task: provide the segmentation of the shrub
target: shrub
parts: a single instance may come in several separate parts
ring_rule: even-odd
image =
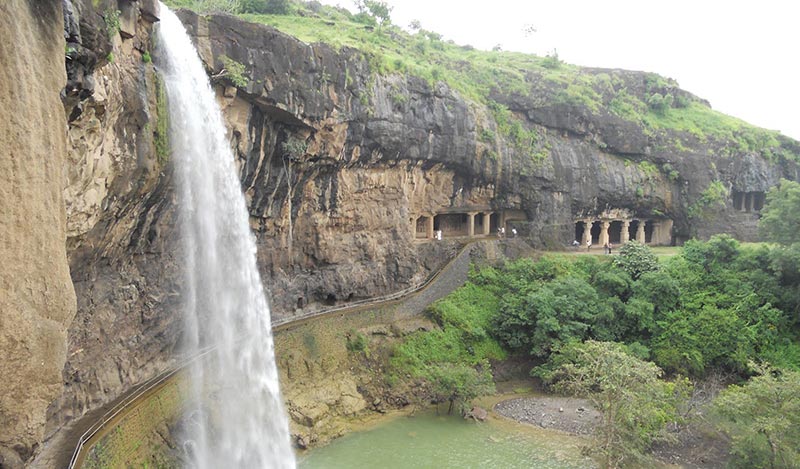
[[[671,94],[662,95],[659,93],[654,93],[648,97],[647,102],[649,108],[654,112],[660,115],[665,115],[666,113],[672,106],[674,98]]]
[[[761,367],[757,375],[741,386],[734,385],[723,391],[714,402],[715,413],[721,418],[720,426],[731,438],[732,465],[736,467],[751,468],[793,468],[800,467],[800,389],[800,372],[785,370],[778,370]]]
[[[226,72],[224,75],[231,83],[238,87],[242,88],[246,87],[248,83],[248,79],[245,75],[246,68],[243,64],[227,56],[223,55],[220,57]]]
[[[348,351],[353,352],[363,352],[368,354],[368,339],[363,333],[357,332],[351,330],[347,335],[346,340],[346,347]]]
[[[766,202],[759,225],[761,233],[767,240],[784,245],[788,245],[800,241],[800,183],[783,179],[777,187],[772,188],[766,195]]]
[[[562,66],[562,62],[559,58],[558,53],[555,48],[552,52],[547,54],[545,58],[541,62],[542,66],[548,69],[557,69]]]
[[[656,271],[660,268],[658,260],[650,247],[636,241],[629,241],[620,248],[619,255],[614,258],[614,265],[620,268],[628,273],[632,279],[637,280],[643,273]]]
[[[688,208],[687,213],[690,218],[708,219],[714,209],[724,208],[728,194],[728,190],[721,181],[716,180],[711,182],[707,188],[701,193],[699,198],[692,204]]]
[[[111,8],[110,8],[104,13],[103,17],[106,27],[108,38],[111,39],[119,32],[121,24],[120,23],[120,17],[121,11]]]

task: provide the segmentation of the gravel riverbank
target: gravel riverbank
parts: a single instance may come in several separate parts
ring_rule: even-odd
[[[539,397],[527,397],[510,399],[500,402],[494,406],[494,411],[503,416],[520,422],[539,426],[543,428],[559,430],[573,434],[584,435],[590,435],[600,419],[601,414],[592,408],[586,400],[573,398],[554,396],[543,396]]]

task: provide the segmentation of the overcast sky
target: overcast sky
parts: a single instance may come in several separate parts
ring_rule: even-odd
[[[749,1],[689,0],[652,1],[644,0],[496,0],[486,1],[464,0],[387,0],[393,7],[392,22],[405,28],[412,19],[419,19],[423,28],[438,32],[460,44],[469,44],[482,49],[490,49],[499,43],[505,49],[543,55],[555,49],[562,60],[578,65],[650,71],[678,80],[681,87],[711,102],[712,108],[800,140],[800,3],[795,0],[753,0]],[[323,0],[327,4],[340,5],[355,11],[351,0]],[[537,31],[527,36],[523,29],[531,24]]]

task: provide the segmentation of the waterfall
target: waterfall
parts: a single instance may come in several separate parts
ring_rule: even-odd
[[[158,63],[168,98],[172,159],[179,189],[178,200],[185,261],[184,306],[187,352],[194,355],[208,348],[215,349],[208,359],[198,360],[191,370],[194,399],[187,425],[187,449],[190,467],[199,469],[238,468],[286,468],[295,466],[286,417],[281,400],[271,332],[269,308],[257,268],[255,239],[250,230],[248,214],[220,110],[200,59],[183,26],[175,14],[161,3],[161,20],[158,35]]]

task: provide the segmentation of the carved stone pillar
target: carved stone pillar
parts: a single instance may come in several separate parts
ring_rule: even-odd
[[[608,221],[602,221],[601,228],[600,238],[599,243],[600,244],[604,246],[608,244],[609,240],[609,232],[610,222]]]
[[[474,237],[475,231],[475,216],[477,212],[469,212],[467,213],[468,219],[467,217],[468,235],[470,237]]]
[[[637,241],[643,244],[645,243],[645,221],[643,220],[639,220],[638,223],[636,235],[636,241]]]
[[[484,211],[482,221],[483,219],[483,234],[484,236],[488,236],[491,234],[490,229],[490,224],[491,216],[492,212],[485,212]]]
[[[630,235],[629,231],[630,227],[630,220],[623,220],[622,223],[621,238],[621,242],[622,244],[627,243],[630,239]]]
[[[432,213],[430,216],[426,217],[426,238],[431,239],[433,239],[434,235],[434,216]]]
[[[581,242],[582,246],[587,246],[590,240],[591,240],[591,236],[592,220],[590,219],[585,219],[584,222],[584,230]]]

